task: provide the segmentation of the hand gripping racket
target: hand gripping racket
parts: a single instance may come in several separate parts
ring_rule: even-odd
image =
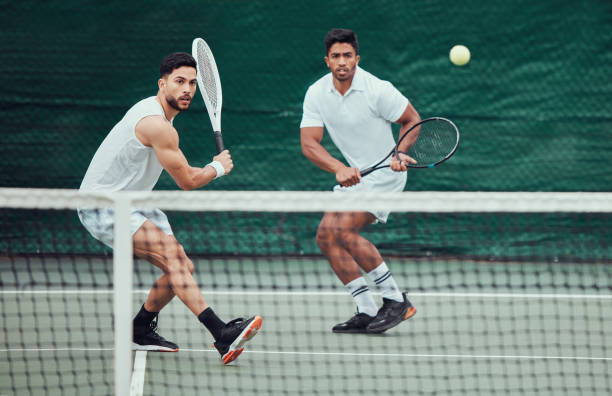
[[[397,144],[388,155],[375,165],[361,171],[361,176],[364,176],[376,170],[391,166],[388,163],[383,165],[389,157],[398,155],[398,148],[401,142],[409,135],[412,140],[416,135],[416,139],[412,145],[405,153],[416,160],[417,164],[405,164],[411,168],[431,168],[449,159],[455,152],[458,146],[460,137],[459,131],[453,122],[447,119],[439,117],[425,119],[414,125],[400,138]]]
[[[195,59],[197,63],[197,80],[199,89],[202,96],[212,125],[217,151],[219,153],[224,150],[224,145],[221,130],[221,119],[222,97],[221,85],[218,70],[212,53],[206,42],[201,38],[195,38],[192,44],[192,55]]]

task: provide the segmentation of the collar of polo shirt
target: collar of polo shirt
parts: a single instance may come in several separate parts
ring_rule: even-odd
[[[345,95],[351,91],[355,90],[359,91],[363,91],[365,89],[365,85],[364,78],[362,70],[359,66],[356,66],[356,70],[351,83],[351,87],[349,89],[345,94]],[[331,77],[328,81],[328,91],[333,92],[336,90],[333,83],[333,77],[330,72]]]

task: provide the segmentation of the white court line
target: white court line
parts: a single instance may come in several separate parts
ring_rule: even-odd
[[[133,371],[131,381],[130,396],[142,396],[144,389],[144,380],[146,368],[146,363],[147,351],[136,351],[134,361]]]
[[[306,351],[276,351],[246,350],[244,354],[283,355],[314,356],[362,357],[364,358],[383,357],[417,358],[426,359],[463,359],[467,360],[486,359],[513,360],[563,360],[586,361],[612,361],[612,357],[563,356],[523,355],[474,355],[468,354],[464,355],[458,354],[421,354],[399,353],[367,353],[345,352],[328,352]],[[88,348],[61,348],[53,349],[49,348],[41,349],[0,349],[0,352],[25,351],[47,352],[52,351],[107,351],[113,349]],[[218,353],[215,349],[195,349],[181,348],[178,353],[184,352],[209,353]]]
[[[68,289],[51,289],[47,290],[4,290],[0,291],[0,294],[55,294],[112,294],[114,291],[111,289],[94,290],[76,289],[72,290]]]
[[[428,358],[457,359],[483,359],[518,360],[576,360],[599,361],[612,361],[612,357],[593,357],[571,356],[547,356],[511,355],[476,355],[444,354],[418,354],[396,353],[365,353],[343,352],[323,352],[301,351],[274,351],[246,350],[245,354],[285,355],[314,356],[340,356],[369,358],[374,357]],[[215,350],[209,349],[181,349],[180,352],[216,352]]]
[[[113,348],[9,348],[0,349],[0,352],[53,352],[74,351],[94,352],[105,351],[113,351]]]
[[[408,292],[407,296],[428,297],[462,297],[469,298],[473,297],[482,298],[540,298],[585,299],[612,299],[612,295],[602,294],[603,295],[571,294],[537,294],[533,293],[529,294],[509,293],[477,293],[431,292],[427,293],[417,292]],[[232,295],[280,295],[303,295],[314,296],[318,295],[323,296],[346,296],[349,294],[345,291],[204,291],[203,294]],[[381,295],[377,292],[373,292],[372,295]],[[138,292],[148,293],[148,290]]]
[[[496,298],[551,299],[595,299],[612,300],[612,294],[555,294],[517,293],[473,293],[451,292],[408,292],[407,296],[426,297],[442,297],[465,298]],[[347,292],[343,291],[253,291],[245,290],[241,291],[225,290],[211,291],[207,290],[203,290],[203,295],[249,295],[272,296],[298,296],[302,295],[309,296],[348,296]],[[61,294],[112,294],[114,290],[73,290],[53,289],[51,290],[1,290],[0,294]],[[142,289],[133,290],[133,294],[148,294],[150,290]],[[372,293],[376,296],[380,293]]]

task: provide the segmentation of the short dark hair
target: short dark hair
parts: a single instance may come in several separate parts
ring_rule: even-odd
[[[185,66],[196,68],[196,62],[194,58],[189,54],[184,52],[176,52],[168,55],[163,59],[160,65],[160,79],[172,73],[176,69]]]
[[[327,34],[325,38],[325,44],[326,54],[328,54],[330,49],[333,44],[338,43],[347,43],[351,44],[357,55],[359,52],[359,45],[356,33],[354,31],[347,29],[335,28],[330,30]]]

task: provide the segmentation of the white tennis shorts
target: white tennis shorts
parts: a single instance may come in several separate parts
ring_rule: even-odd
[[[114,209],[110,208],[102,208],[98,209],[78,209],[78,215],[81,222],[91,235],[111,248],[113,247],[114,233]],[[173,233],[166,215],[159,209],[133,209],[130,218],[130,229],[132,237],[147,219],[149,220],[168,235],[172,235]]]
[[[402,192],[405,187],[407,179],[407,172],[396,172],[388,168],[384,168],[375,171],[361,178],[361,180],[358,184],[348,187],[337,185],[333,188],[333,192]],[[391,211],[372,211],[371,213],[375,216],[378,222],[384,223],[385,224]]]

